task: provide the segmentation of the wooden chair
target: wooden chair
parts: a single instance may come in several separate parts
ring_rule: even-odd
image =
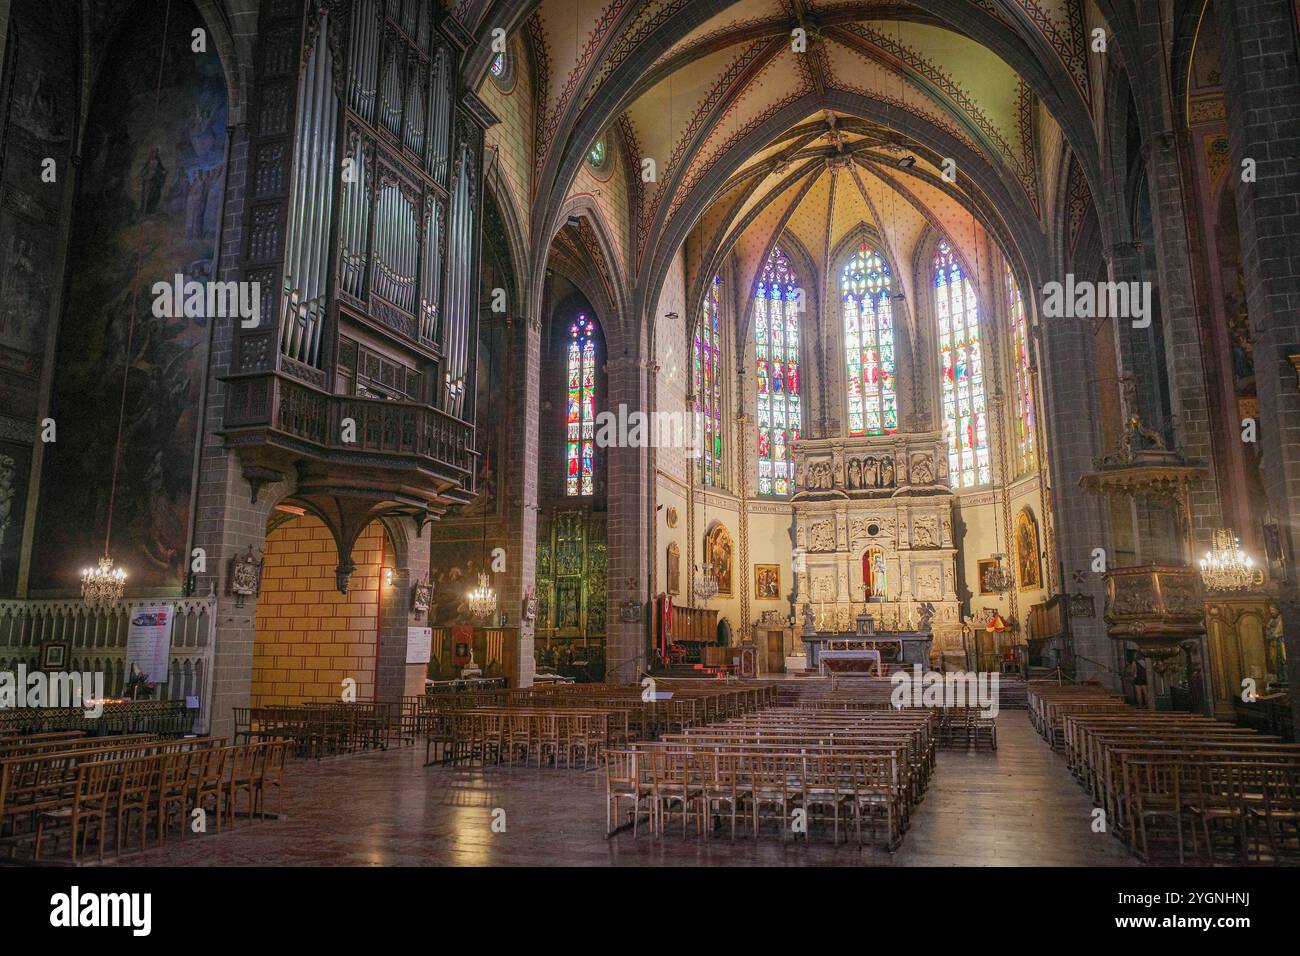
[[[692,777],[692,755],[688,753],[655,750],[652,757],[655,774],[655,797],[658,809],[659,833],[663,833],[675,805],[680,808],[682,815],[682,834],[685,838],[692,808],[701,806],[704,790]],[[703,812],[696,809],[697,832],[702,832]]]
[[[282,806],[284,772],[287,754],[287,747],[284,742],[277,742],[264,743],[264,760],[261,774],[258,779],[255,793],[254,808],[260,819],[264,818],[265,795],[267,790],[274,789],[276,794],[276,817],[281,816]]]
[[[120,853],[123,840],[131,823],[133,814],[138,814],[140,837],[140,850],[145,850],[147,842],[147,832],[153,795],[157,787],[160,762],[160,757],[132,758],[124,762],[116,798],[115,851]]]
[[[729,809],[731,822],[731,840],[735,839],[737,817],[742,796],[741,790],[738,786],[738,762],[735,754],[704,751],[696,754],[697,765],[705,816],[711,820],[716,809],[720,812],[723,805]]]
[[[206,809],[207,801],[212,800],[217,820],[217,833],[221,832],[223,817],[223,806],[225,794],[225,773],[231,747],[217,747],[200,752],[200,757],[192,762],[192,769],[189,787],[189,809]]]
[[[1263,844],[1267,844],[1273,863],[1280,863],[1289,856],[1300,852],[1300,767],[1290,765],[1270,767],[1266,776],[1260,801],[1247,807],[1248,818],[1255,827],[1263,830]]]
[[[33,858],[40,860],[46,823],[68,823],[71,862],[75,865],[78,860],[78,836],[81,836],[81,852],[84,856],[91,829],[89,822],[97,823],[96,833],[99,860],[103,861],[106,823],[112,797],[119,787],[124,763],[115,761],[97,761],[82,764],[79,768],[75,791],[67,805],[42,811],[38,818]]]
[[[643,779],[641,762],[648,756],[644,753],[628,750],[611,750],[606,752],[607,818],[607,839],[614,833],[622,799],[632,801],[633,835],[637,835],[640,817],[644,813],[653,831],[655,808],[653,786]]]
[[[231,769],[228,787],[224,795],[226,802],[226,814],[233,827],[238,815],[239,797],[241,793],[247,794],[248,802],[248,814],[250,823],[256,802],[256,794],[261,784],[260,780],[264,765],[265,746],[257,744],[244,744],[230,748],[229,764]]]
[[[161,755],[157,794],[157,839],[160,844],[164,842],[171,813],[175,809],[179,818],[179,832],[182,840],[189,826],[187,800],[192,762],[199,756],[193,750]]]

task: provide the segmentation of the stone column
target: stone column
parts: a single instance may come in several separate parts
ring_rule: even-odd
[[[1050,453],[1050,465],[1058,493],[1054,495],[1056,544],[1066,572],[1061,589],[1067,593],[1083,593],[1092,597],[1096,611],[1094,618],[1071,618],[1070,626],[1078,676],[1082,679],[1097,679],[1117,689],[1120,680],[1112,670],[1116,656],[1102,619],[1105,597],[1102,574],[1092,572],[1094,549],[1105,548],[1108,562],[1114,560],[1104,499],[1085,494],[1079,487],[1080,476],[1092,470],[1094,458],[1101,454],[1096,442],[1097,388],[1089,323],[1071,319],[1046,319],[1041,326],[1044,340],[1043,410],[1045,432],[1054,438],[1043,452]]]
[[[383,581],[381,568],[378,655],[376,666],[375,696],[377,700],[392,701],[423,694],[427,664],[407,664],[409,627],[424,627],[429,625],[427,613],[417,614],[412,611],[412,596],[414,585],[428,579],[430,560],[429,537],[415,535],[415,522],[408,517],[384,521],[393,549],[385,555],[385,565],[393,570],[392,584]]]
[[[647,663],[650,573],[648,547],[653,505],[645,478],[648,467],[648,448],[615,446],[607,449],[608,503],[607,538],[608,557],[607,596],[606,680],[615,683],[634,683]],[[648,364],[635,355],[610,356],[606,364],[610,408],[625,404],[629,410],[651,411],[648,400]],[[628,601],[642,602],[642,613],[636,621],[622,621],[622,605]]]
[[[1300,516],[1300,392],[1296,367],[1288,357],[1300,351],[1300,250],[1295,238],[1300,232],[1300,122],[1295,105],[1300,102],[1300,62],[1296,42],[1296,11],[1291,0],[1254,0],[1250,3],[1216,3],[1228,120],[1233,162],[1230,168],[1240,224],[1240,239],[1259,400],[1264,484],[1288,561],[1278,589],[1296,728],[1300,727],[1300,593],[1294,568]],[[1254,182],[1241,181],[1243,160],[1254,160]]]
[[[489,395],[487,401],[504,400],[511,411],[503,417],[505,423],[499,475],[506,564],[505,572],[496,576],[499,606],[518,631],[517,665],[511,683],[517,687],[531,686],[535,672],[535,622],[523,620],[522,610],[525,591],[535,586],[537,536],[541,329],[540,319],[531,316],[511,318],[507,333],[506,394],[501,400]]]

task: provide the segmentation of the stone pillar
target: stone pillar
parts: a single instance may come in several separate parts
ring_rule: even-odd
[[[1082,679],[1096,679],[1116,689],[1119,685],[1114,650],[1104,624],[1105,591],[1102,575],[1092,571],[1094,549],[1105,548],[1108,562],[1114,557],[1104,499],[1085,494],[1078,485],[1082,475],[1092,470],[1094,458],[1099,456],[1095,423],[1099,418],[1090,324],[1071,319],[1047,319],[1041,326],[1044,338],[1042,353],[1045,364],[1043,387],[1045,433],[1054,439],[1049,443],[1050,465],[1057,491],[1053,496],[1057,549],[1064,567],[1063,592],[1091,595],[1097,613],[1091,618],[1071,618],[1070,626],[1078,676]]]
[[[415,522],[408,517],[384,521],[392,547],[385,557],[385,566],[393,570],[393,581],[389,585],[383,580],[381,567],[378,654],[376,665],[375,696],[377,700],[392,701],[423,694],[427,664],[407,664],[408,628],[428,626],[428,614],[417,614],[412,611],[412,595],[414,584],[428,580],[430,560],[429,538],[415,535]]]
[[[1300,253],[1295,237],[1300,233],[1300,122],[1295,107],[1300,101],[1300,56],[1297,52],[1296,10],[1291,0],[1254,0],[1250,3],[1216,3],[1232,159],[1230,168],[1240,225],[1240,239],[1260,410],[1263,479],[1288,562],[1278,591],[1296,727],[1300,727],[1300,594],[1295,572],[1300,514],[1300,392],[1296,368],[1287,356],[1300,353]],[[1255,182],[1242,182],[1242,162],[1254,160]]]
[[[653,504],[645,478],[648,467],[648,448],[615,446],[607,449],[608,503],[607,538],[608,557],[607,596],[606,680],[615,683],[633,683],[646,666],[650,607],[649,524],[653,517]],[[606,362],[610,408],[625,404],[629,410],[651,411],[648,400],[648,364],[635,355],[614,356],[611,348],[611,357]],[[642,603],[642,612],[636,621],[622,621],[622,605],[629,600]]]
[[[506,571],[497,577],[499,609],[508,615],[509,623],[518,625],[517,672],[511,676],[512,687],[531,686],[535,672],[535,622],[523,620],[522,612],[524,593],[535,585],[537,539],[541,324],[536,317],[511,319],[507,335],[506,384],[510,413],[504,416],[502,463],[496,470],[502,479],[498,484],[504,518],[503,524]]]

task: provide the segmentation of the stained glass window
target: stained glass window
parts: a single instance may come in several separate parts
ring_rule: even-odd
[[[700,480],[703,485],[719,485],[722,476],[722,375],[720,366],[721,344],[719,309],[719,278],[715,276],[706,293],[700,322],[696,330],[694,342],[694,373],[696,426],[699,430],[700,448]]]
[[[945,241],[940,241],[935,259],[935,291],[938,325],[944,419],[949,451],[949,474],[952,485],[963,488],[989,483],[991,479],[978,309],[974,290],[951,246]]]
[[[566,493],[570,496],[587,496],[593,494],[595,372],[595,325],[583,314],[569,328],[570,338],[567,369],[567,462]]]
[[[606,146],[605,139],[602,137],[596,141],[589,151],[587,159],[590,166],[594,169],[599,170],[604,164],[606,153]]]
[[[506,55],[503,51],[494,55],[490,65],[490,72],[493,77],[500,79],[504,76],[506,64]]]
[[[878,253],[863,242],[841,270],[841,289],[844,317],[849,431],[851,435],[881,435],[897,430],[897,400],[895,387],[892,309],[892,277],[888,265]]]
[[[792,443],[798,439],[801,425],[798,352],[800,295],[796,277],[785,254],[774,246],[761,275],[756,290],[755,321],[757,388],[758,489],[760,495],[789,495],[793,489]]]
[[[1004,265],[1007,298],[1014,353],[1013,358],[1016,391],[1014,408],[1021,465],[1024,470],[1030,469],[1035,464],[1035,439],[1036,423],[1030,370],[1028,328],[1023,298],[1009,265]]]

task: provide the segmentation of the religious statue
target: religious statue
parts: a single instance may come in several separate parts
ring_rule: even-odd
[[[535,621],[537,612],[537,600],[534,587],[531,584],[526,590],[523,599],[521,613],[522,622],[529,623]]]
[[[866,458],[865,477],[865,487],[879,487],[879,462],[874,458]]]
[[[861,463],[857,458],[849,460],[847,488],[856,489],[862,487],[863,472],[862,471]]]
[[[803,632],[803,636],[813,636],[815,633],[815,614],[810,604],[805,603],[802,610]]]
[[[880,479],[880,487],[892,487],[894,484],[894,464],[892,456],[886,456],[881,460]]]

